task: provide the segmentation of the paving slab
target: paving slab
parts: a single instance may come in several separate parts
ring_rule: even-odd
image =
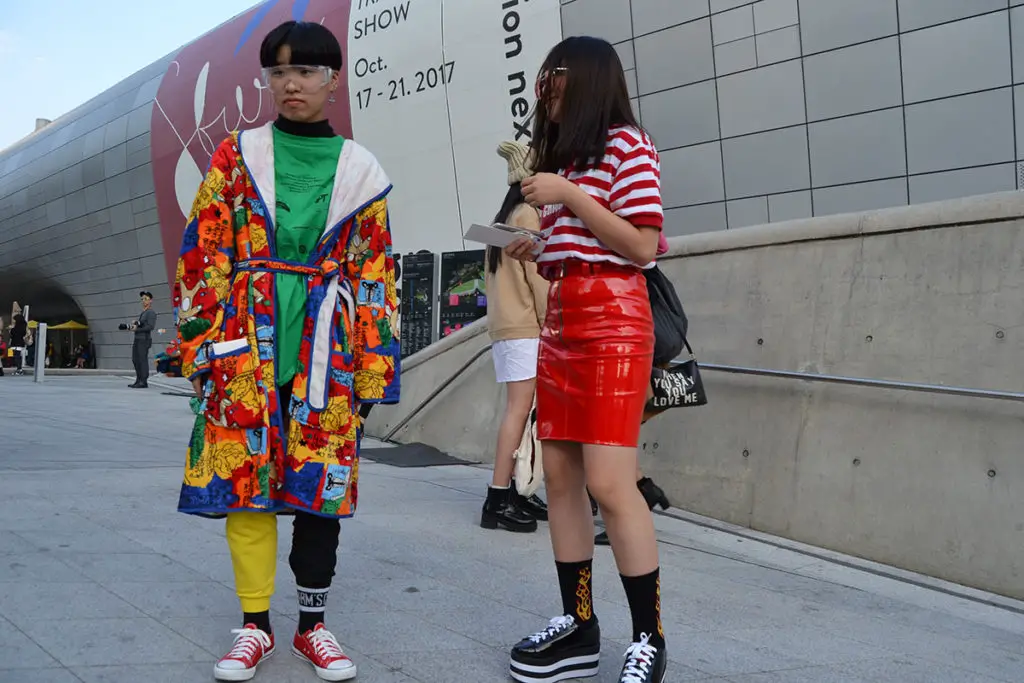
[[[212,680],[212,663],[229,645],[239,614],[222,521],[191,518],[175,511],[191,417],[185,382],[154,377],[149,390],[128,390],[129,376],[52,376],[37,384],[29,377],[0,377],[0,432],[6,435],[0,454],[0,683],[198,683]],[[656,516],[662,568],[662,605],[671,661],[669,681],[733,683],[1007,683],[1024,680],[1024,604],[946,584],[938,591],[896,570],[889,574],[875,566],[702,520],[674,509]],[[534,535],[481,530],[477,521],[490,472],[483,466],[395,467],[367,460],[361,468],[360,507],[355,518],[343,522],[338,574],[329,599],[328,620],[368,683],[497,683],[507,681],[507,650],[518,638],[542,626],[559,603],[546,523]],[[598,547],[595,556],[595,605],[605,638],[600,683],[613,683],[630,631],[629,613],[609,548]],[[295,585],[287,561],[290,522],[282,520],[272,618],[284,638],[296,627]],[[285,683],[317,680],[311,669],[281,648],[255,679]],[[368,438],[367,447],[387,447]]]

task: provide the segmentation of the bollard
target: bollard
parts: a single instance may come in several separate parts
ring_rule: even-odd
[[[46,343],[47,329],[47,324],[40,322],[38,325],[35,336],[35,344],[34,381],[37,383],[42,383],[44,379],[47,341]]]

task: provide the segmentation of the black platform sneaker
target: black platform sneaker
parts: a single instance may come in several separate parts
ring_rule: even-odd
[[[642,634],[640,641],[632,644],[626,651],[626,659],[618,683],[663,683],[666,672],[667,658],[664,648],[659,649],[648,643],[649,638],[648,634]]]
[[[554,683],[567,680],[591,677],[599,674],[600,630],[596,620],[586,627],[581,627],[571,615],[553,617],[547,628],[524,639],[514,646],[511,651],[510,675],[514,680],[526,683]]]

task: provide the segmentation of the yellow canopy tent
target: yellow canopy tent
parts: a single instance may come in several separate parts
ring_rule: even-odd
[[[64,363],[71,362],[76,344],[75,332],[89,329],[88,325],[73,320],[69,320],[59,324],[46,326],[48,332],[58,332],[48,339],[48,346],[52,344],[55,353],[64,358],[53,358],[52,362],[59,362],[63,359]],[[38,329],[38,321],[32,319],[28,324],[28,328]],[[63,337],[63,331],[67,333],[69,337]]]
[[[63,323],[55,325],[48,325],[48,330],[87,330],[89,326],[75,321],[67,321]],[[38,321],[33,320],[28,323],[28,327],[35,329],[38,327]]]

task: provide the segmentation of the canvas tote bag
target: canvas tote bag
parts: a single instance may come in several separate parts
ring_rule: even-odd
[[[537,436],[537,423],[536,396],[519,445],[514,455],[515,460],[514,473],[518,493],[526,498],[533,495],[539,488],[543,480],[542,451],[541,443]]]

